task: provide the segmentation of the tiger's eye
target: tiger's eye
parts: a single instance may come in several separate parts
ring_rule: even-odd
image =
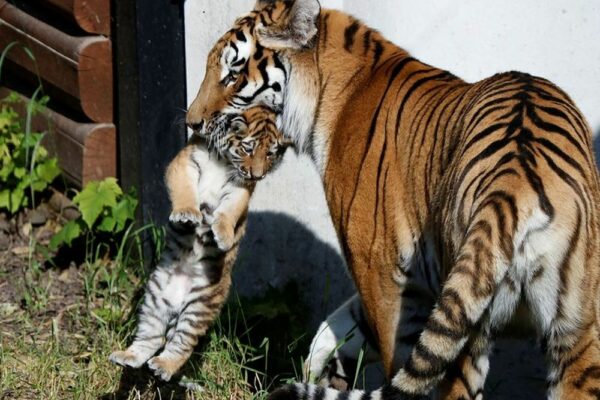
[[[224,86],[229,86],[237,80],[237,75],[236,73],[232,71],[224,78],[223,79],[221,82]]]
[[[247,128],[247,125],[242,121],[238,119],[237,119],[232,122],[230,129],[230,132],[234,135],[235,135],[237,139],[242,140],[243,138],[242,134],[244,133]]]
[[[254,142],[241,142],[242,148],[247,154],[251,154],[253,152],[254,148]]]

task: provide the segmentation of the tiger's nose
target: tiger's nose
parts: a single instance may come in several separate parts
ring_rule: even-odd
[[[266,175],[262,172],[257,173],[253,171],[250,171],[251,180],[257,181],[262,180],[265,176]]]
[[[204,121],[202,120],[200,121],[187,121],[186,123],[189,128],[195,132],[200,132],[202,129],[204,125]]]

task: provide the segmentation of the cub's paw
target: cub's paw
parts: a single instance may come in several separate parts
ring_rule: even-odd
[[[109,356],[109,360],[113,363],[125,367],[139,368],[147,359],[142,355],[135,352],[129,349],[123,351],[115,351]]]
[[[153,371],[155,375],[164,381],[168,382],[172,377],[180,368],[185,360],[176,359],[172,359],[165,356],[160,356],[160,355],[150,359],[147,364],[149,368]]]
[[[199,209],[189,208],[184,208],[173,210],[169,217],[169,220],[174,223],[183,224],[189,224],[197,226],[203,223],[203,215]]]
[[[202,215],[202,222],[206,225],[212,225],[214,218],[213,211],[214,213],[214,207],[213,207],[207,203],[201,203],[200,207],[200,212]]]
[[[213,232],[215,241],[218,247],[221,251],[225,252],[229,250],[233,247],[235,239],[235,234],[233,225],[224,220],[216,219],[212,225],[211,228]]]

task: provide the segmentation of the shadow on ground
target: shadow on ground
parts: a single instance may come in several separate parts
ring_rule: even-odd
[[[156,381],[151,371],[147,368],[138,369],[124,368],[121,376],[118,389],[113,393],[106,394],[98,397],[98,400],[122,400],[134,398],[145,399],[186,399],[186,389],[176,383],[164,383]]]

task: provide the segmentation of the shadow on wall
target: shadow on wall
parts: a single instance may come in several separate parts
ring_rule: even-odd
[[[301,223],[286,214],[270,212],[250,212],[248,220],[248,228],[238,255],[233,278],[235,288],[240,297],[257,297],[264,293],[271,287],[282,289],[291,281],[297,282],[299,290],[299,301],[309,308],[310,315],[308,319],[310,330],[315,329],[322,320],[340,304],[354,293],[355,289],[352,283],[342,258],[332,246],[316,237],[313,232]]]
[[[240,250],[234,272],[234,285],[240,297],[259,297],[271,287],[283,289],[291,280],[298,283],[300,295],[298,301],[309,307],[309,325],[306,330],[309,335],[328,314],[354,293],[355,289],[347,272],[344,261],[333,247],[317,238],[306,226],[285,214],[269,212],[253,212],[249,214],[248,229]],[[522,338],[500,337],[497,342],[491,358],[491,369],[485,388],[486,399],[499,400],[510,398],[517,400],[545,398],[545,373],[544,358],[534,338]],[[383,377],[376,364],[368,375],[367,387],[373,389],[383,383]]]

